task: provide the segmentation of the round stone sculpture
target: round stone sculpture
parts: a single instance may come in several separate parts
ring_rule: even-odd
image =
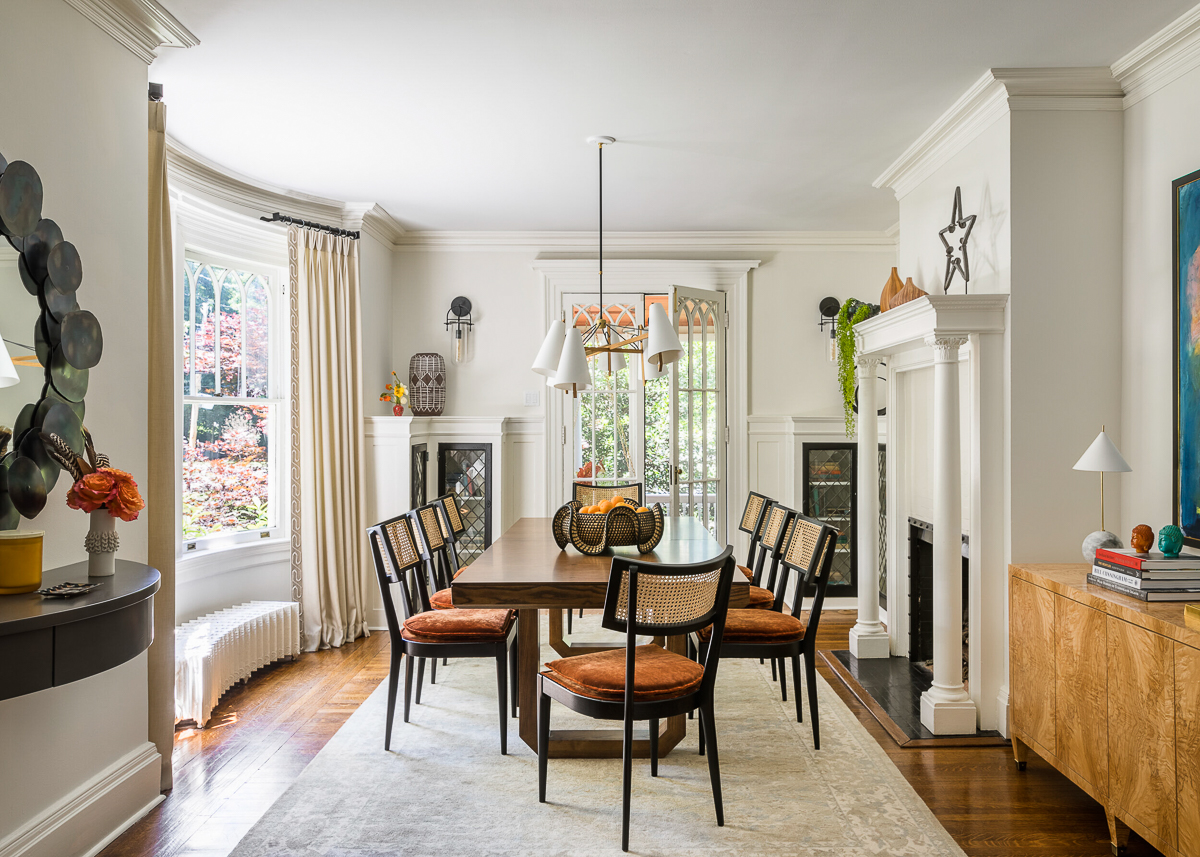
[[[413,416],[440,416],[444,410],[446,395],[446,371],[445,362],[441,355],[436,353],[419,353],[410,358],[408,395]]]
[[[1091,533],[1084,539],[1082,547],[1083,556],[1088,564],[1092,564],[1095,559],[1096,551],[1101,548],[1110,549],[1123,549],[1123,542],[1114,534],[1104,530]]]

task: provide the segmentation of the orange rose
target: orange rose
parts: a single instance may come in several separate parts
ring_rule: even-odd
[[[107,469],[103,468],[84,476],[72,486],[67,495],[67,504],[70,508],[79,509],[89,513],[104,507],[116,494],[117,489],[116,482],[113,477]]]
[[[145,502],[141,496],[137,485],[130,474],[117,470],[109,470],[114,478],[116,489],[114,495],[107,505],[112,516],[118,517],[127,522],[136,520],[138,514],[145,506]]]

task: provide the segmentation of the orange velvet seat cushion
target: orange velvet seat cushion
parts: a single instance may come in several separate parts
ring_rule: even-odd
[[[770,590],[752,585],[749,588],[749,600],[747,609],[764,610],[769,610],[773,607],[775,596]]]
[[[745,609],[730,609],[728,613],[722,643],[785,643],[803,639],[806,632],[805,624],[789,614],[767,610]],[[699,635],[702,640],[710,639],[711,633],[711,626],[702,630]]]
[[[453,609],[452,592],[451,588],[446,588],[433,593],[430,597],[430,605],[435,610],[442,610]]]
[[[657,645],[649,644],[635,647],[634,694],[635,702],[676,698],[695,691],[701,683],[704,671],[703,666],[679,654],[672,653]],[[624,698],[626,654],[624,648],[561,659],[546,663],[547,671],[541,674],[577,694],[598,699],[620,700]]]
[[[454,579],[456,579],[467,569],[463,568],[465,569],[459,569],[454,575]]]
[[[753,580],[753,571],[749,568],[742,565],[737,565],[738,568],[748,580]]]
[[[402,637],[410,641],[437,643],[501,641],[505,638],[515,620],[515,614],[512,610],[496,609],[483,609],[461,610],[451,609],[430,611],[418,614],[406,620],[402,629]]]

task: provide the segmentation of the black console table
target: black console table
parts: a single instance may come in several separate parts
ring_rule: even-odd
[[[99,582],[103,585],[90,592],[68,599],[44,598],[36,592],[0,597],[0,701],[86,678],[125,663],[147,649],[153,640],[153,596],[160,586],[160,572],[144,564],[118,560],[113,577],[88,579],[86,561],[43,573],[43,589],[65,582]]]

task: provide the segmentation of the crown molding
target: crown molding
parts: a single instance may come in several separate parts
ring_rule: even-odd
[[[655,251],[670,252],[682,249],[716,252],[796,249],[818,251],[876,250],[893,253],[896,245],[896,233],[889,231],[841,231],[837,232],[771,231],[633,232],[605,232],[604,237],[606,251]],[[514,250],[583,253],[595,253],[597,246],[596,233],[572,231],[412,231],[403,233],[395,245],[401,250]]]
[[[352,230],[360,230],[392,248],[404,233],[403,227],[384,209],[374,202],[344,202],[278,187],[228,170],[203,157],[172,138],[168,137],[167,144],[168,181],[173,189],[185,194],[191,194],[254,216],[268,215],[276,211],[295,217]]]
[[[155,0],[66,0],[66,2],[148,65],[155,59],[161,47],[189,48],[199,44],[199,39],[177,20],[174,16]]]
[[[1125,92],[1124,107],[1130,107],[1200,65],[1200,6],[1196,6],[1112,64],[1111,71]]]
[[[1081,68],[1029,68],[1017,69],[995,68],[986,72],[873,182],[873,186],[891,188],[899,199],[906,195],[1004,115],[1019,110],[1121,110],[1123,90],[1108,67]]]

